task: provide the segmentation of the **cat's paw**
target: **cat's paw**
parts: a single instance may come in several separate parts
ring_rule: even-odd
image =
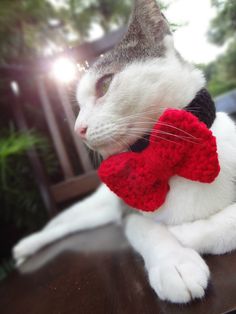
[[[152,287],[161,299],[175,303],[187,303],[195,299],[202,298],[204,295],[207,287],[210,274],[208,267],[200,255],[191,249],[184,248],[179,251],[173,252],[159,261],[156,264],[149,268],[149,279]]]
[[[205,233],[201,233],[200,230],[205,230],[204,221],[200,222],[199,220],[196,225],[196,223],[188,223],[169,227],[169,230],[175,237],[183,246],[191,248],[196,251],[200,253],[205,253],[203,248],[206,246],[206,235]]]
[[[13,253],[13,257],[15,261],[17,266],[20,266],[27,258],[35,253],[38,247],[37,246],[37,241],[38,235],[36,234],[25,238],[15,245],[12,252]]]

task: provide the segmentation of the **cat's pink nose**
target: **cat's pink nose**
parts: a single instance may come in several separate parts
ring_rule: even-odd
[[[86,137],[86,135],[88,128],[87,126],[82,126],[84,127],[78,127],[77,131],[79,135],[82,139],[85,139]]]

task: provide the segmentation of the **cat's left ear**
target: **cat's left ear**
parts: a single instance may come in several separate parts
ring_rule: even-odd
[[[135,33],[137,37],[138,36],[145,36],[148,41],[151,42],[160,43],[166,35],[171,34],[168,22],[162,13],[160,8],[155,0],[134,0],[134,6],[133,10],[129,24],[127,35],[127,37],[134,36]]]

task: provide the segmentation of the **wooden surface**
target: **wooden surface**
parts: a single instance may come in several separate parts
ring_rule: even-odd
[[[16,271],[6,280],[0,283],[0,314],[111,314],[154,314],[158,313],[171,314],[187,314],[191,313],[198,314],[214,314],[225,313],[236,308],[236,253],[215,257],[211,256],[206,258],[208,264],[212,272],[212,279],[205,299],[186,306],[179,306],[159,301],[157,297],[148,284],[141,257],[132,250],[124,237],[121,229],[117,226],[110,225],[102,228],[73,235],[49,246],[37,254],[21,267],[21,271]]]
[[[50,189],[55,201],[58,203],[64,202],[70,199],[76,198],[78,196],[78,192],[80,195],[84,195],[94,190],[99,186],[101,181],[100,180],[97,174],[97,171],[94,170],[82,175],[76,176],[75,177],[61,182],[51,186],[51,189]]]

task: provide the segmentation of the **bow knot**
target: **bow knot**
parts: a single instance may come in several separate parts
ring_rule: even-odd
[[[98,171],[100,178],[107,186],[130,206],[145,211],[153,211],[159,208],[165,201],[169,188],[169,181],[172,176],[176,175],[181,176],[187,179],[204,183],[209,183],[213,182],[220,172],[217,150],[216,140],[212,133],[203,122],[200,122],[195,116],[185,110],[167,109],[159,119],[154,127],[150,136],[149,145],[146,149],[139,153],[129,152],[121,153],[110,157],[102,163]]]

